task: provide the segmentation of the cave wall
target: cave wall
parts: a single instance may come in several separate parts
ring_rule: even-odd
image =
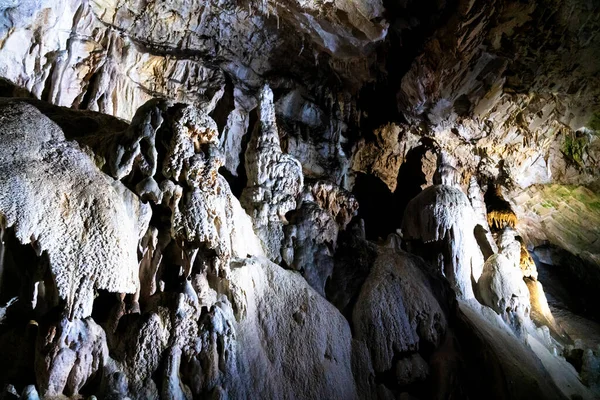
[[[594,306],[595,289],[600,282],[600,65],[600,4],[582,0],[328,1],[250,1],[10,0],[0,3],[0,307],[0,355],[8,361],[0,370],[1,395],[16,398],[96,396],[100,398],[397,398],[594,398],[600,393],[598,313]]]

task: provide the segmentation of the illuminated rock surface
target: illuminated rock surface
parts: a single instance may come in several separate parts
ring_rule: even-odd
[[[600,7],[595,1],[515,0],[401,1],[331,0],[164,1],[104,0],[0,0],[0,399],[8,399],[480,399],[591,399],[600,397],[600,311],[596,305],[600,273]]]

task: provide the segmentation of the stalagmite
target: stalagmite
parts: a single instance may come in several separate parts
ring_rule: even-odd
[[[459,297],[468,299],[474,297],[473,284],[478,281],[481,271],[483,260],[482,254],[475,238],[475,214],[466,196],[459,188],[441,184],[437,184],[426,189],[409,202],[405,211],[402,226],[403,238],[408,241],[409,249],[436,263],[443,275],[447,278]],[[446,166],[443,162],[444,158],[440,158],[441,162],[436,173],[438,182],[452,182],[454,171]],[[452,172],[447,175],[448,170]]]
[[[283,238],[283,226],[286,221],[286,213],[296,208],[296,197],[301,191],[303,184],[302,166],[295,158],[282,152],[281,149],[273,102],[273,93],[267,85],[261,89],[259,102],[260,114],[260,122],[257,130],[253,133],[246,152],[246,172],[248,176],[248,183],[241,197],[241,203],[252,218],[255,230],[262,242],[269,258],[277,263],[281,259],[281,249]]]
[[[529,292],[520,271],[509,258],[502,254],[497,254],[492,256],[485,262],[482,274],[478,284],[480,289],[481,296],[485,303],[499,313],[515,313],[523,317],[529,316],[530,306]]]

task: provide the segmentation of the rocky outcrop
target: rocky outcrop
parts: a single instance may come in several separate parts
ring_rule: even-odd
[[[375,141],[369,142],[363,139],[358,144],[354,156],[352,168],[355,171],[372,174],[381,179],[388,187],[392,192],[396,190],[398,173],[401,165],[406,161],[406,157],[409,150],[417,146],[419,137],[410,131],[403,130],[401,126],[390,124],[374,130]]]
[[[525,239],[534,246],[541,244],[547,241],[597,265],[600,259],[600,249],[597,241],[598,233],[597,229],[600,216],[600,200],[596,193],[584,187],[553,185],[533,186],[514,195],[513,200],[520,215],[519,224],[520,230]],[[586,215],[585,220],[581,220],[581,215]]]
[[[146,196],[155,214],[146,235],[139,237],[150,221],[147,217],[129,236],[133,241],[133,250],[140,248],[139,278],[135,251],[130,294],[126,296],[127,288],[106,286],[101,275],[99,284],[91,280],[90,289],[103,289],[119,293],[100,295],[113,306],[94,306],[86,291],[72,299],[64,295],[61,278],[70,271],[57,262],[51,248],[42,248],[46,253],[59,291],[59,297],[67,303],[55,309],[65,316],[55,321],[42,305],[53,307],[51,300],[30,294],[41,306],[27,312],[34,318],[41,317],[35,361],[36,381],[41,396],[77,396],[84,387],[90,387],[109,398],[182,398],[219,393],[242,398],[258,392],[267,397],[334,397],[340,394],[345,398],[357,397],[351,366],[351,338],[349,325],[337,310],[309,287],[305,280],[261,258],[245,258],[262,255],[262,249],[253,232],[251,222],[217,171],[222,159],[209,129],[202,129],[204,119],[193,117],[198,110],[167,104],[157,107],[151,104],[140,111],[140,115],[150,110],[145,121],[161,121],[160,126],[149,124],[143,130],[133,124],[128,132],[139,132],[152,143],[172,144],[165,147],[141,146],[126,133],[121,137],[109,138],[115,143],[125,143],[122,154],[136,154],[122,174],[127,184],[139,188],[139,182],[159,180],[157,196]],[[6,191],[32,187],[32,183],[9,186],[11,182],[26,182],[18,167],[32,161],[39,166],[52,155],[72,155],[72,178],[86,172],[111,189],[123,184],[104,175],[74,143],[65,140],[60,129],[32,106],[20,101],[5,102],[2,131],[8,141],[3,158],[5,171],[12,181],[7,181]],[[330,212],[334,221],[344,228],[355,209],[352,201],[322,193],[323,183],[313,187],[315,201]],[[3,197],[2,208],[6,228],[19,239],[19,229],[33,225],[27,220],[12,222],[19,209]],[[1,249],[12,256],[11,262],[3,266],[3,277],[8,278],[19,272],[27,279],[24,271],[11,272],[20,250],[9,240]],[[111,259],[102,259],[104,236],[94,234],[86,243],[99,251],[82,257],[107,264]],[[20,117],[27,119],[41,134],[36,142],[29,132],[15,129]],[[45,205],[41,191],[34,189],[19,196]],[[123,186],[115,207],[137,198]],[[15,145],[34,147],[15,161]],[[312,385],[310,391],[301,390],[308,376],[323,385]],[[87,225],[105,229],[111,226],[91,220]],[[83,268],[77,270],[88,280],[96,276]],[[154,167],[148,160],[163,160],[163,168]],[[290,309],[297,310],[284,321],[279,318]],[[42,236],[33,245],[41,255]],[[306,346],[296,347],[289,340],[301,340]],[[269,386],[258,377],[272,376]],[[110,214],[111,208],[99,208],[98,213]],[[55,175],[56,188],[61,188],[60,175]],[[126,215],[135,215],[136,209],[131,206]],[[111,254],[118,256],[119,248],[113,246]],[[57,229],[54,236],[69,235]],[[280,357],[276,364],[273,355]]]

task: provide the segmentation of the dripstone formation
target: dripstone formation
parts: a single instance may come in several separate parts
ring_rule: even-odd
[[[594,399],[600,397],[600,313],[595,305],[600,279],[600,4],[581,0],[480,0],[391,2],[350,0],[328,2],[270,1],[0,0],[0,399],[398,399]]]

